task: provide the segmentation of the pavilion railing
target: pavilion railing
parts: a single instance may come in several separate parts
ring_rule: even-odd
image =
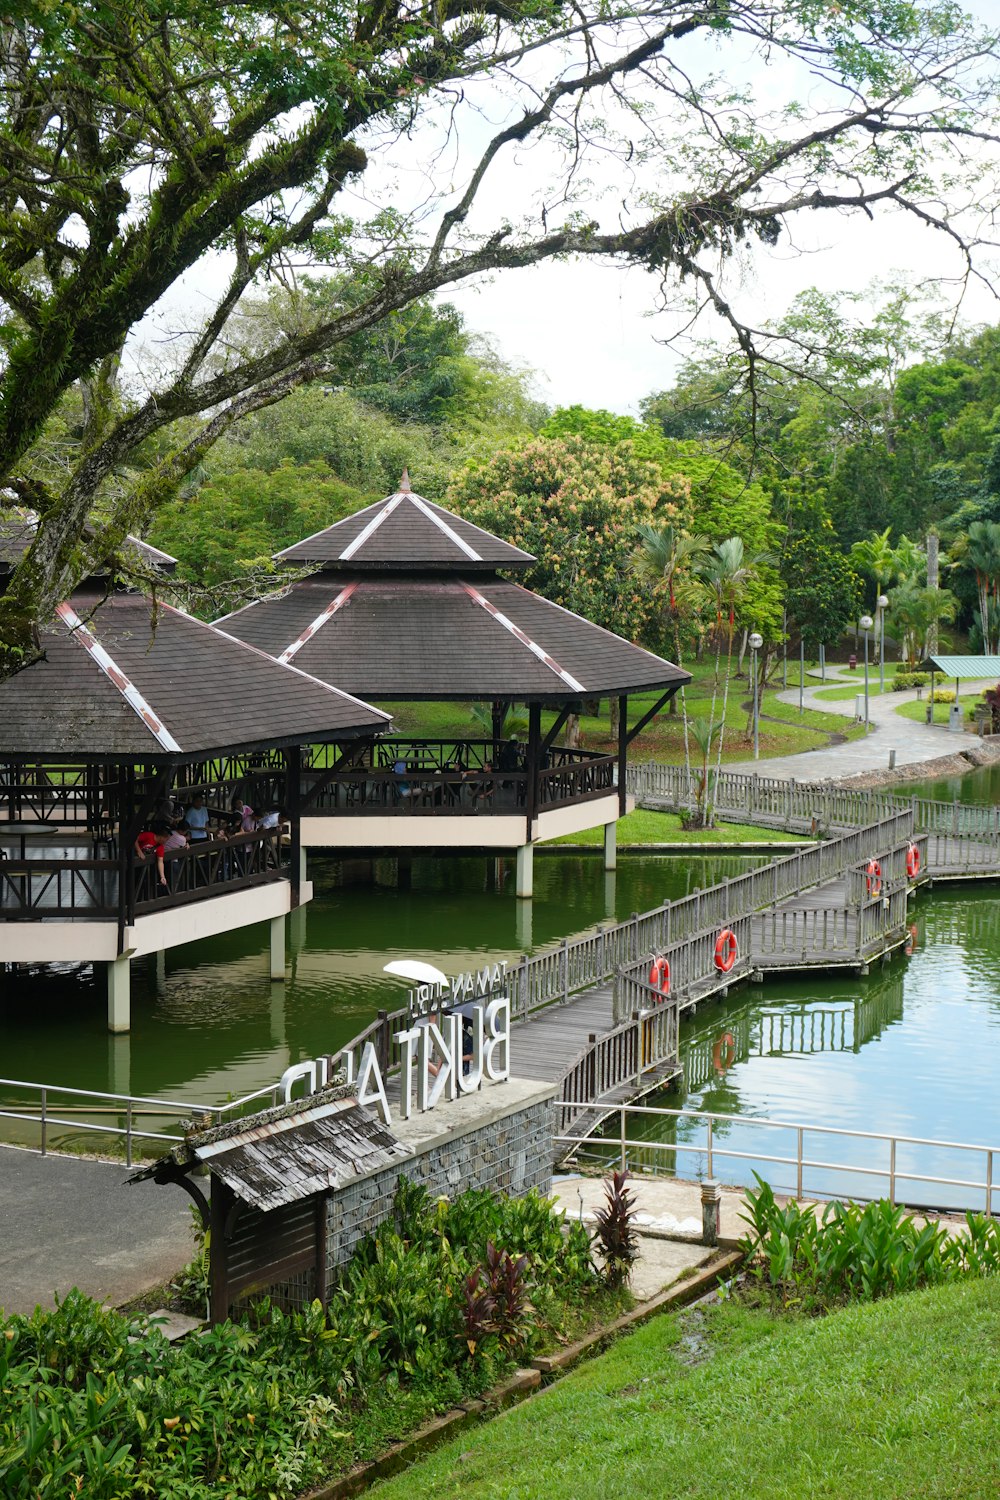
[[[34,844],[41,857],[33,859],[31,840],[21,835],[12,850],[0,848],[0,920],[56,918],[106,921],[118,917],[122,864],[119,860],[81,857],[47,858],[44,844]],[[284,878],[281,842],[277,830],[263,830],[225,840],[207,840],[183,850],[170,851],[163,856],[167,890],[159,886],[155,857],[133,864],[131,898],[124,916],[128,918]]]
[[[505,743],[454,739],[435,740],[396,738],[376,740],[359,756],[344,755],[334,746],[317,746],[303,777],[303,811],[308,814],[510,813],[527,809],[530,779],[524,765],[523,747],[514,755]],[[553,746],[546,752],[544,768],[538,772],[536,804],[541,809],[607,795],[615,786],[617,757]]]

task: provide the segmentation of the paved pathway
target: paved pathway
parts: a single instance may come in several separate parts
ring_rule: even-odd
[[[129,1170],[118,1164],[33,1152],[0,1145],[0,1307],[8,1313],[30,1313],[37,1305],[52,1306],[55,1292],[62,1296],[75,1286],[100,1301],[108,1299],[118,1304],[170,1278],[192,1257],[193,1249],[188,1196],[176,1186],[160,1187],[148,1182],[128,1187],[124,1182]]]
[[[832,777],[840,778],[867,771],[888,769],[890,751],[895,750],[897,766],[936,759],[962,750],[979,742],[974,736],[952,733],[946,726],[930,725],[900,716],[894,710],[903,703],[916,701],[916,690],[869,697],[869,718],[872,728],[868,736],[840,745],[755,761],[751,759],[726,765],[728,770],[743,773],[757,772],[782,779],[820,780]],[[804,706],[842,715],[853,721],[855,705],[853,699],[832,702],[816,697],[818,691],[849,683],[863,695],[864,679],[846,670],[836,677],[829,668],[826,682],[817,681],[805,687]],[[991,681],[962,683],[962,697],[972,699],[985,686],[996,685]],[[796,688],[778,693],[779,701],[798,706],[800,691]]]

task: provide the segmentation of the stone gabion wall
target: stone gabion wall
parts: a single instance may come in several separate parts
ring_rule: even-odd
[[[390,1217],[397,1180],[401,1175],[426,1187],[432,1198],[444,1195],[452,1198],[471,1188],[486,1189],[519,1197],[534,1188],[547,1193],[551,1186],[556,1109],[548,1099],[418,1153],[388,1169],[331,1193],[328,1200],[328,1281],[333,1279],[339,1266],[349,1260],[359,1242]]]

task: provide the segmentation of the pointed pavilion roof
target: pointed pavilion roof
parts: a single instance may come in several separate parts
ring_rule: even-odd
[[[556,702],[679,686],[691,679],[683,669],[516,584],[497,577],[497,568],[527,567],[532,557],[411,492],[405,470],[399,491],[387,499],[278,554],[282,560],[315,564],[320,571],[215,623],[278,659],[367,698],[386,700],[452,699]]]
[[[0,685],[0,756],[28,754],[104,761],[186,759],[232,750],[292,745],[378,733],[390,722],[386,714],[297,668],[279,664],[268,655],[175,608],[138,593],[99,594],[80,592],[62,606],[42,637],[43,657]]]
[[[387,570],[489,572],[527,568],[536,558],[412,491],[406,469],[394,494],[277,553],[276,560],[305,565],[314,564],[326,570],[351,573]]]

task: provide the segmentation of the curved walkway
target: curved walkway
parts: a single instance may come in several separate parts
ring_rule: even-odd
[[[902,704],[917,701],[917,690],[869,696],[870,735],[838,745],[755,761],[750,759],[728,764],[726,770],[785,779],[818,780],[847,777],[863,772],[888,770],[891,751],[895,750],[897,766],[929,761],[957,753],[980,742],[974,735],[953,733],[945,726],[929,725],[906,718],[894,711]],[[857,687],[859,697],[864,691],[864,677],[844,670],[833,676],[828,668],[827,679],[806,686],[803,706],[841,715],[854,722],[854,700],[829,701],[815,696],[827,689],[848,684]],[[990,679],[962,684],[962,696],[976,697],[983,687],[996,685]],[[798,707],[799,688],[778,692],[778,701]]]

